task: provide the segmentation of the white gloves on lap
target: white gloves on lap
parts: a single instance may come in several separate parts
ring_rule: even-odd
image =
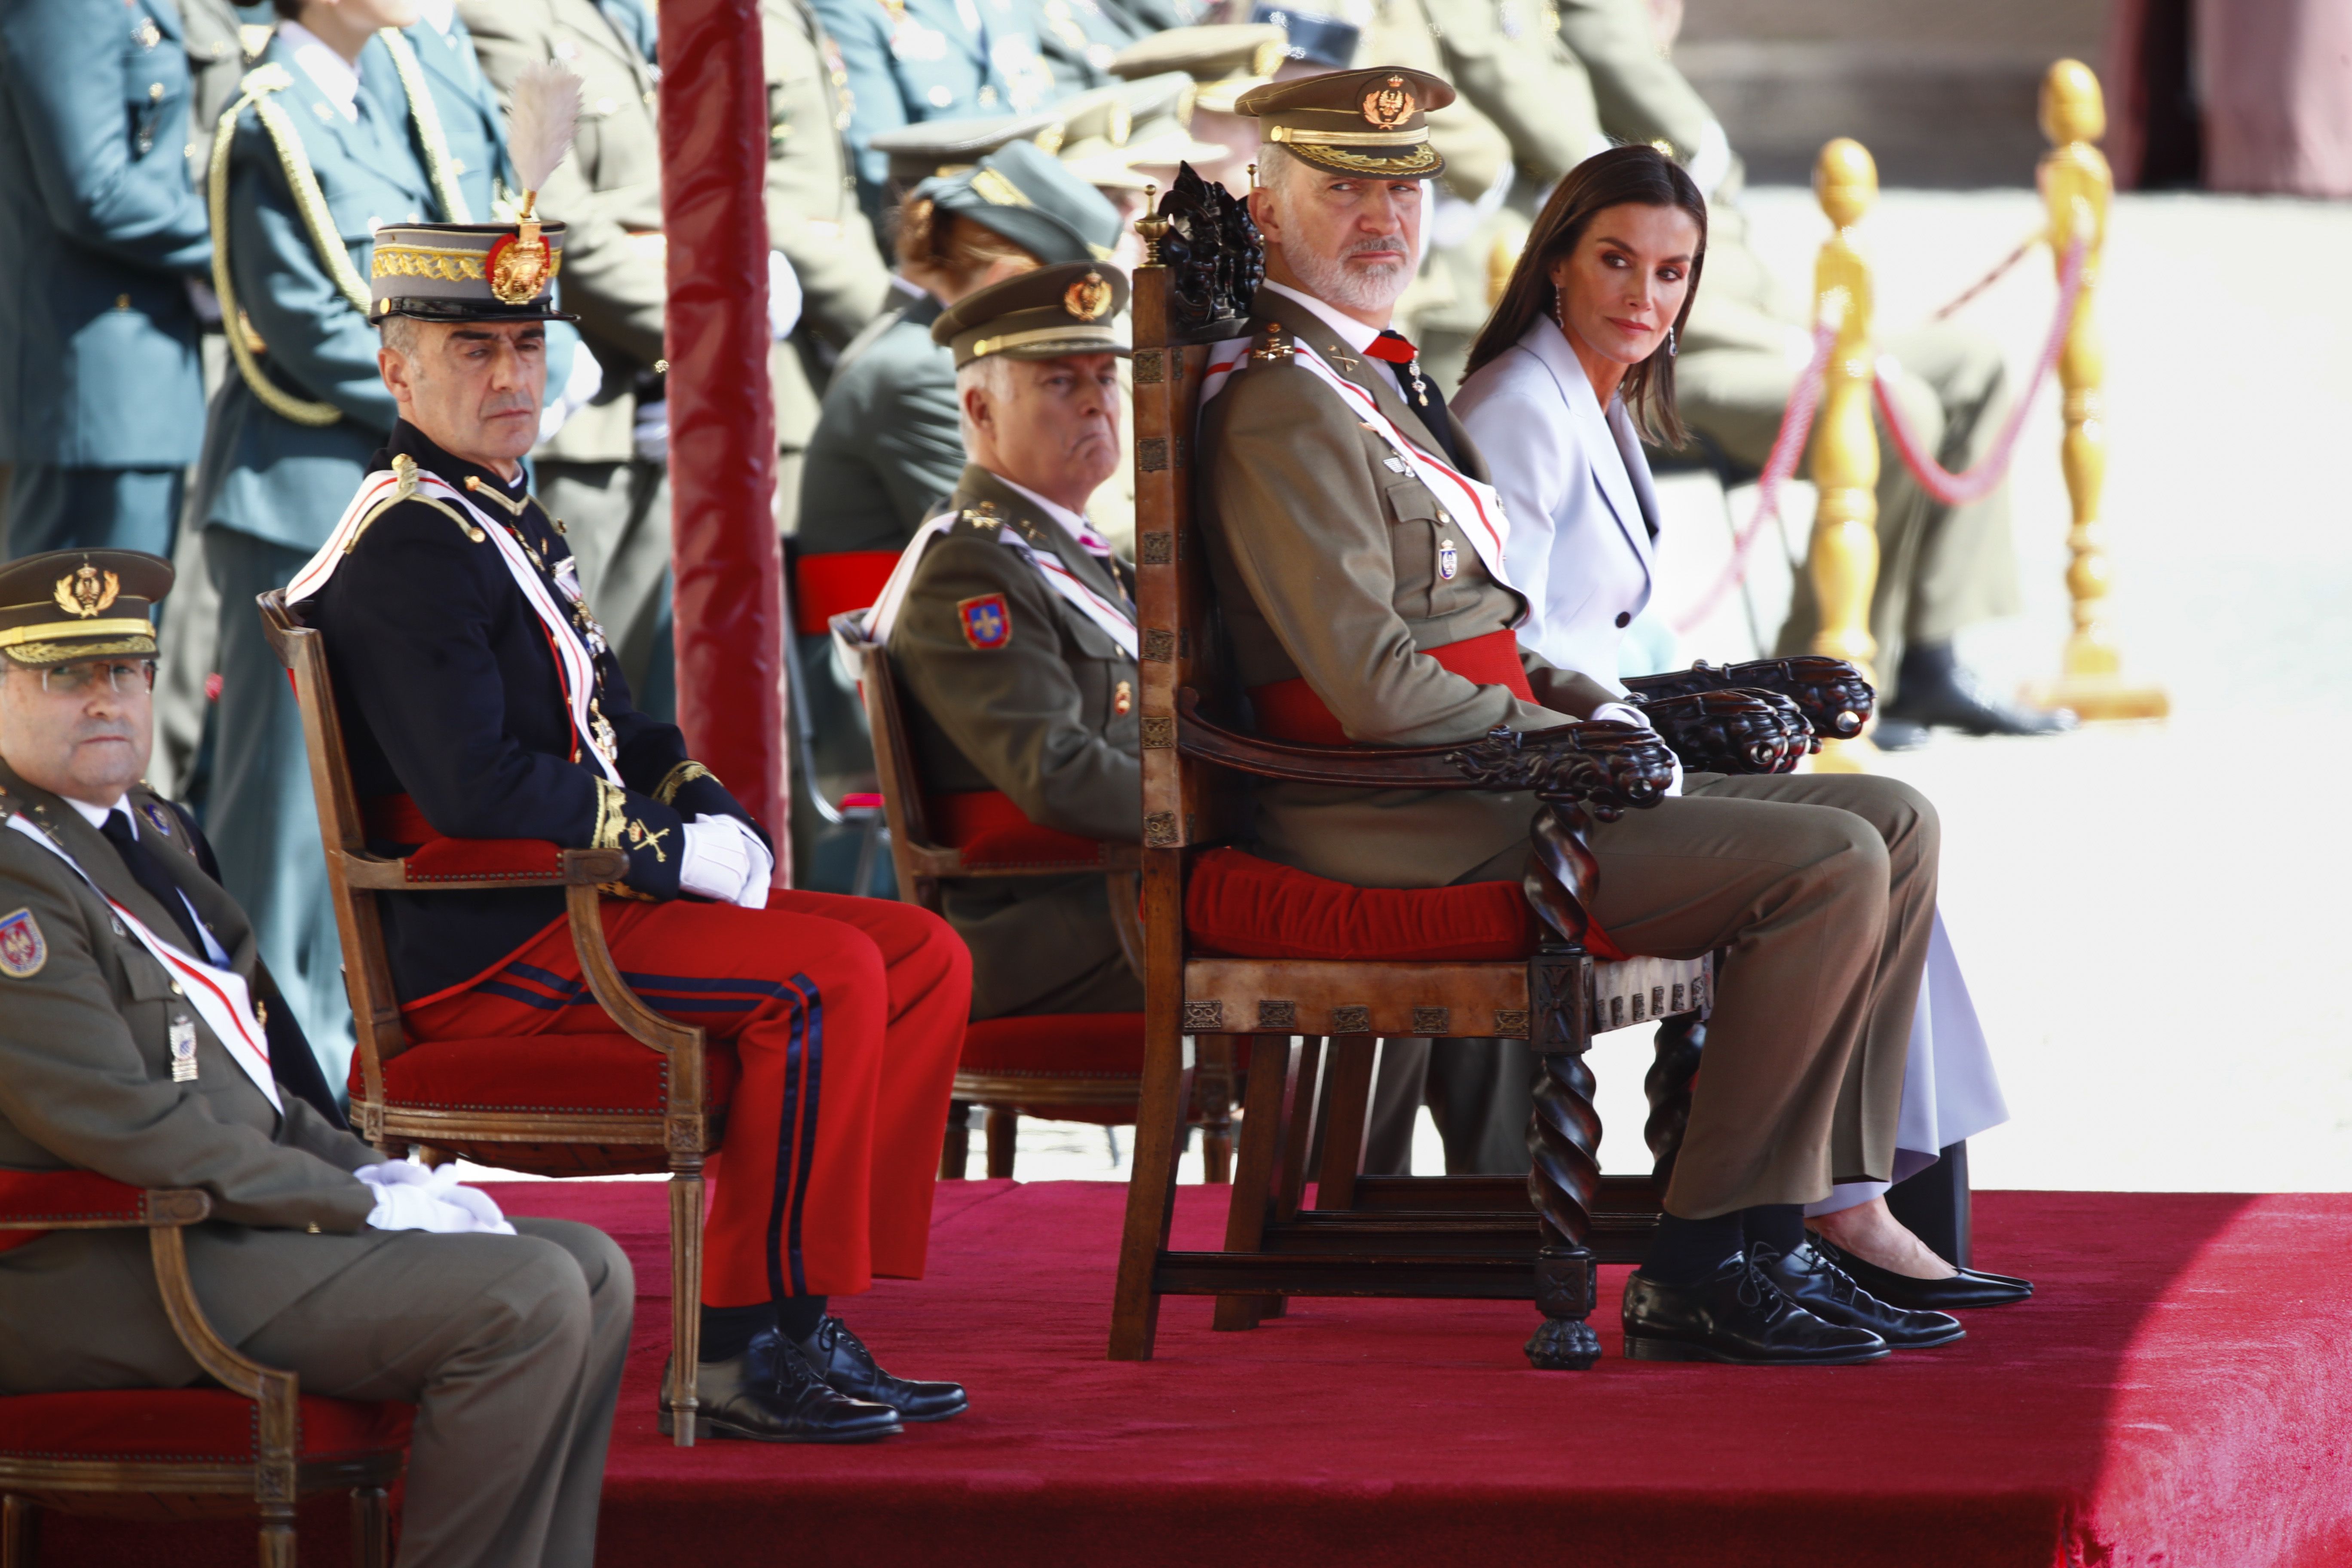
[[[366,1224],[379,1230],[418,1230],[445,1234],[487,1233],[510,1236],[516,1234],[492,1198],[481,1191],[458,1184],[454,1164],[431,1169],[405,1160],[381,1163],[359,1168],[353,1174],[374,1190],[377,1200]]]
[[[682,891],[750,909],[765,909],[774,864],[772,854],[753,832],[733,816],[700,815],[683,825],[684,846],[679,881]]]

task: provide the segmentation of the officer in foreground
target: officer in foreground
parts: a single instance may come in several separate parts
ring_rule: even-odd
[[[1032,826],[1069,837],[1072,859],[1088,857],[1096,841],[1139,842],[1141,813],[1134,576],[1084,515],[1089,499],[1123,461],[1117,360],[1129,353],[1114,323],[1127,303],[1128,281],[1115,267],[1076,263],[1040,269],[971,294],[940,317],[932,336],[953,351],[968,463],[945,510],[921,530],[868,618],[868,637],[884,644],[909,696],[910,742],[936,823],[953,843],[991,828]],[[1058,878],[982,879],[947,885],[943,912],[974,952],[973,1019],[1013,1014],[1136,1012],[1144,1005],[1140,982],[1124,959],[1099,873]]]
[[[152,748],[152,607],[170,589],[171,565],[144,553],[100,550],[42,554],[0,569],[0,1169],[82,1169],[142,1188],[198,1187],[212,1197],[215,1220],[187,1232],[188,1266],[209,1318],[227,1341],[263,1365],[296,1372],[305,1394],[419,1404],[408,1462],[399,1563],[405,1568],[583,1563],[592,1560],[604,1464],[631,1321],[635,1283],[625,1255],[600,1231],[564,1220],[505,1220],[488,1196],[405,1162],[388,1163],[305,1098],[292,1072],[309,1055],[236,903],[205,870],[187,817],[138,784]],[[142,1232],[58,1230],[0,1241],[0,1393],[194,1386],[202,1381],[151,1286]]]
[[[402,416],[333,535],[289,585],[287,596],[323,635],[371,844],[393,854],[441,837],[533,840],[625,850],[630,867],[604,906],[613,956],[650,1006],[700,1025],[741,1064],[722,1143],[726,1168],[707,1223],[697,1435],[774,1441],[868,1441],[964,1408],[961,1387],[889,1377],[827,1307],[828,1296],[923,1272],[937,1154],[969,999],[969,955],[936,916],[898,902],[771,889],[775,861],[764,832],[669,725],[638,711],[561,531],[530,492],[520,460],[534,440],[563,226],[529,220],[514,225],[388,226],[381,236],[373,312],[383,331],[381,370]],[[383,922],[390,966],[409,1037],[423,1041],[604,1032],[611,1026],[587,994],[559,890],[389,895]],[[481,258],[471,278],[408,263],[452,254]]]

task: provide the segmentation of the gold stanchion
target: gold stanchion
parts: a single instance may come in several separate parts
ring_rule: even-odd
[[[1837,331],[1812,437],[1811,476],[1819,494],[1807,564],[1821,619],[1811,651],[1852,661],[1874,681],[1876,646],[1870,630],[1870,613],[1879,562],[1875,491],[1881,462],[1873,418],[1874,357],[1871,341],[1873,297],[1870,271],[1852,232],[1879,194],[1874,163],[1866,148],[1843,137],[1824,145],[1815,170],[1816,195],[1834,230],[1820,252],[1816,272],[1816,321],[1835,321]],[[1811,766],[1824,772],[1866,772],[1869,748],[1864,741],[1826,740]]]
[[[2050,215],[2050,244],[2061,270],[2077,236],[2086,242],[2082,287],[2057,371],[2063,395],[2063,467],[2072,506],[2067,584],[2073,602],[2074,629],[2064,647],[2058,679],[2030,685],[2023,696],[2033,706],[2071,709],[2085,721],[2159,718],[2168,714],[2168,698],[2161,688],[2127,686],[2121,676],[2122,659],[2104,615],[2111,580],[2100,513],[2105,476],[2104,347],[2095,323],[2095,304],[2112,190],[2112,171],[2095,143],[2106,128],[2100,82],[2090,68],[2068,58],[2052,66],[2041,93],[2040,123],[2053,148],[2039,164],[2038,178]]]

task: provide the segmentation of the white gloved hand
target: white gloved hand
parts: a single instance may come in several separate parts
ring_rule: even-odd
[[[772,339],[780,342],[789,337],[796,327],[803,308],[803,290],[793,268],[783,253],[772,249],[768,254],[769,310]]]
[[[377,1200],[366,1224],[381,1230],[420,1230],[442,1234],[517,1234],[491,1197],[478,1190],[458,1184],[454,1165],[430,1169],[410,1161],[383,1162],[359,1169],[353,1174],[374,1190]]]
[[[632,447],[636,458],[648,463],[667,464],[669,447],[669,426],[666,397],[659,401],[640,403],[635,410],[632,431]]]
[[[773,868],[773,855],[747,826],[734,817],[703,814],[683,825],[684,848],[679,875],[682,891],[752,909],[764,908]]]

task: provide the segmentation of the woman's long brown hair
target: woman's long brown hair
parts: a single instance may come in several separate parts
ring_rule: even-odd
[[[1699,288],[1707,236],[1707,210],[1703,197],[1687,174],[1668,156],[1648,144],[1628,144],[1596,154],[1571,170],[1553,191],[1537,219],[1501,300],[1472,348],[1467,369],[1472,372],[1517,345],[1536,320],[1551,318],[1555,290],[1549,275],[1556,261],[1571,254],[1596,214],[1624,204],[1679,207],[1698,225],[1699,242],[1691,265],[1685,300],[1674,325],[1675,338],[1680,337]],[[1663,343],[1648,358],[1628,369],[1619,390],[1643,437],[1654,445],[1678,448],[1689,440],[1675,406],[1673,357]]]

